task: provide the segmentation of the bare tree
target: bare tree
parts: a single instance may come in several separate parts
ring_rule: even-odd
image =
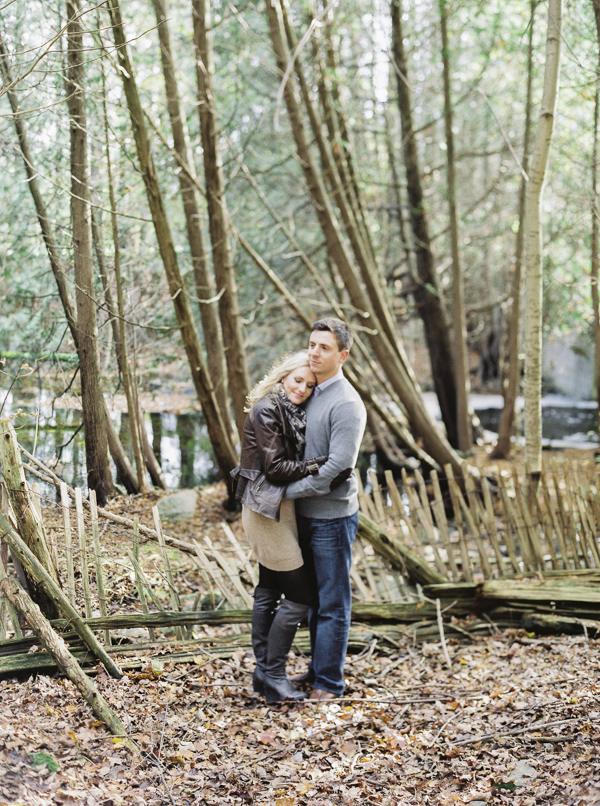
[[[318,121],[309,99],[302,76],[300,58],[291,59],[285,32],[283,4],[278,0],[267,0],[266,4],[272,45],[280,75],[284,78],[282,89],[299,160],[317,217],[325,238],[329,258],[339,272],[351,302],[357,314],[368,321],[367,335],[370,345],[392,388],[401,400],[412,428],[422,438],[425,451],[441,466],[450,463],[461,475],[462,463],[446,439],[434,425],[424,405],[421,394],[403,348],[393,329],[390,314],[386,312],[384,321],[379,318],[375,306],[382,303],[382,299],[376,300],[380,290],[374,268],[367,263],[367,252],[363,250],[359,260],[357,256],[361,247],[360,233],[346,233],[353,253],[348,247],[344,232],[335,214],[334,203],[345,202],[340,188],[336,188],[336,193],[329,193],[325,183],[324,174],[336,175],[335,168],[329,160],[327,144],[317,135]],[[313,156],[304,123],[305,110],[322,159],[327,159],[326,167],[319,168]],[[292,79],[287,80],[290,64],[297,78],[302,100],[302,105]]]
[[[458,446],[457,411],[457,397],[455,363],[448,336],[449,329],[441,298],[436,272],[426,207],[421,181],[421,175],[415,128],[412,113],[412,103],[402,21],[402,0],[392,0],[391,7],[392,33],[392,57],[397,79],[398,99],[402,129],[402,142],[407,184],[407,191],[414,244],[416,269],[414,297],[418,313],[422,320],[431,364],[434,384],[449,441],[454,446]]]
[[[185,218],[201,321],[203,330],[206,359],[218,402],[225,417],[229,409],[229,389],[217,294],[204,243],[198,186],[177,78],[171,36],[167,0],[152,0],[157,20],[167,104],[173,137],[173,147],[178,163],[178,177]]]
[[[219,140],[211,33],[210,0],[192,0],[193,23],[199,107],[207,200],[214,271],[220,296],[219,307],[232,399],[238,431],[241,435],[246,416],[244,409],[245,401],[249,388],[249,377],[245,357],[235,275],[232,263],[221,150]]]
[[[76,292],[78,344],[88,487],[96,492],[99,505],[103,506],[114,491],[109,462],[105,409],[101,387],[95,293],[89,194],[87,143],[87,129],[84,88],[85,84],[83,34],[80,18],[80,0],[67,0],[66,9],[68,19],[67,36],[68,47],[66,84],[70,123],[71,165],[71,209],[73,229],[73,246]]]
[[[14,89],[6,89],[13,115],[13,121],[28,180],[27,184],[32,197],[49,260],[69,329],[76,350],[78,350],[79,338],[76,317],[76,312],[67,281],[67,269],[60,257],[56,239],[38,179],[38,171],[34,165],[25,125]],[[120,479],[129,493],[137,493],[137,480],[127,456],[124,451],[105,405],[105,416],[109,448]],[[0,28],[0,69],[2,73],[5,88],[9,88],[15,84],[12,78],[5,38]]]
[[[491,458],[504,459],[509,458],[515,415],[515,408],[521,375],[520,345],[521,319],[522,267],[523,261],[525,220],[525,200],[528,179],[527,175],[531,134],[532,79],[533,73],[533,40],[536,0],[530,0],[530,16],[528,50],[527,89],[525,111],[525,122],[523,146],[522,171],[518,209],[519,227],[516,238],[515,257],[511,283],[511,302],[508,326],[508,338],[506,368],[506,375],[503,382],[504,403],[499,426],[497,443],[491,454]]]
[[[124,90],[134,137],[140,170],[144,183],[157,241],[168,283],[169,290],[198,398],[202,408],[211,442],[219,468],[225,480],[229,481],[229,473],[237,465],[237,454],[216,398],[214,388],[202,352],[200,342],[194,321],[186,286],[182,276],[151,151],[143,110],[127,45],[119,0],[108,0],[107,5],[118,55],[119,71]]]
[[[525,458],[528,465],[533,489],[537,485],[541,472],[542,450],[541,397],[542,363],[542,245],[541,206],[551,144],[558,94],[562,13],[562,0],[549,0],[543,96],[526,197],[525,233],[526,269],[525,392]]]
[[[440,21],[441,25],[445,129],[447,164],[448,201],[449,211],[452,263],[453,289],[453,321],[457,408],[457,434],[458,446],[461,451],[466,452],[472,448],[472,426],[468,400],[470,387],[467,347],[466,320],[464,298],[464,284],[460,260],[455,168],[452,104],[450,84],[450,58],[447,25],[448,8],[445,0],[439,0]]]

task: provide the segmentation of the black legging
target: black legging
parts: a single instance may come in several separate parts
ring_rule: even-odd
[[[305,565],[290,571],[275,571],[259,564],[259,576],[258,587],[277,590],[281,592],[290,601],[311,606],[315,604],[314,584]]]

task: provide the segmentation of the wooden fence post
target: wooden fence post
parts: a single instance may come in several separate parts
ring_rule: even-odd
[[[14,427],[9,419],[0,419],[0,464],[10,503],[15,514],[16,522],[23,541],[43,566],[55,584],[59,586],[58,573],[51,554],[41,518],[31,500],[20,456],[20,452]],[[50,618],[59,616],[55,605],[45,591],[26,569],[27,582],[32,598]]]
[[[123,674],[116,663],[110,657],[76,610],[71,604],[60,588],[50,576],[45,568],[10,524],[6,517],[0,513],[0,532],[4,532],[4,539],[8,542],[11,549],[18,557],[29,575],[35,580],[37,584],[43,586],[48,596],[53,602],[55,609],[67,618],[92,654],[100,660],[113,677],[120,679]]]

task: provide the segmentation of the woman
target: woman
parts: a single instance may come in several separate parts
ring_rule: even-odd
[[[270,704],[289,698],[300,699],[306,696],[292,685],[286,674],[286,663],[299,623],[307,614],[314,597],[313,586],[303,560],[299,545],[293,501],[284,500],[285,484],[317,472],[328,457],[302,460],[305,441],[306,414],[303,407],[316,385],[316,377],[309,368],[307,354],[303,352],[282,359],[252,390],[248,397],[246,409],[249,413],[244,426],[240,466],[231,473],[237,479],[236,496],[242,500],[242,521],[245,532],[259,563],[259,581],[254,593],[252,620],[252,642],[256,660],[253,682],[254,690],[265,695]]]

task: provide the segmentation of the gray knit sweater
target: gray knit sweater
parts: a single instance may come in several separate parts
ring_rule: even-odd
[[[307,419],[305,457],[327,455],[329,460],[320,468],[319,473],[288,484],[285,495],[285,499],[297,499],[296,510],[299,515],[320,519],[332,519],[346,517],[355,513],[358,508],[357,483],[353,473],[366,423],[366,410],[358,394],[344,376],[309,399],[306,407]]]

